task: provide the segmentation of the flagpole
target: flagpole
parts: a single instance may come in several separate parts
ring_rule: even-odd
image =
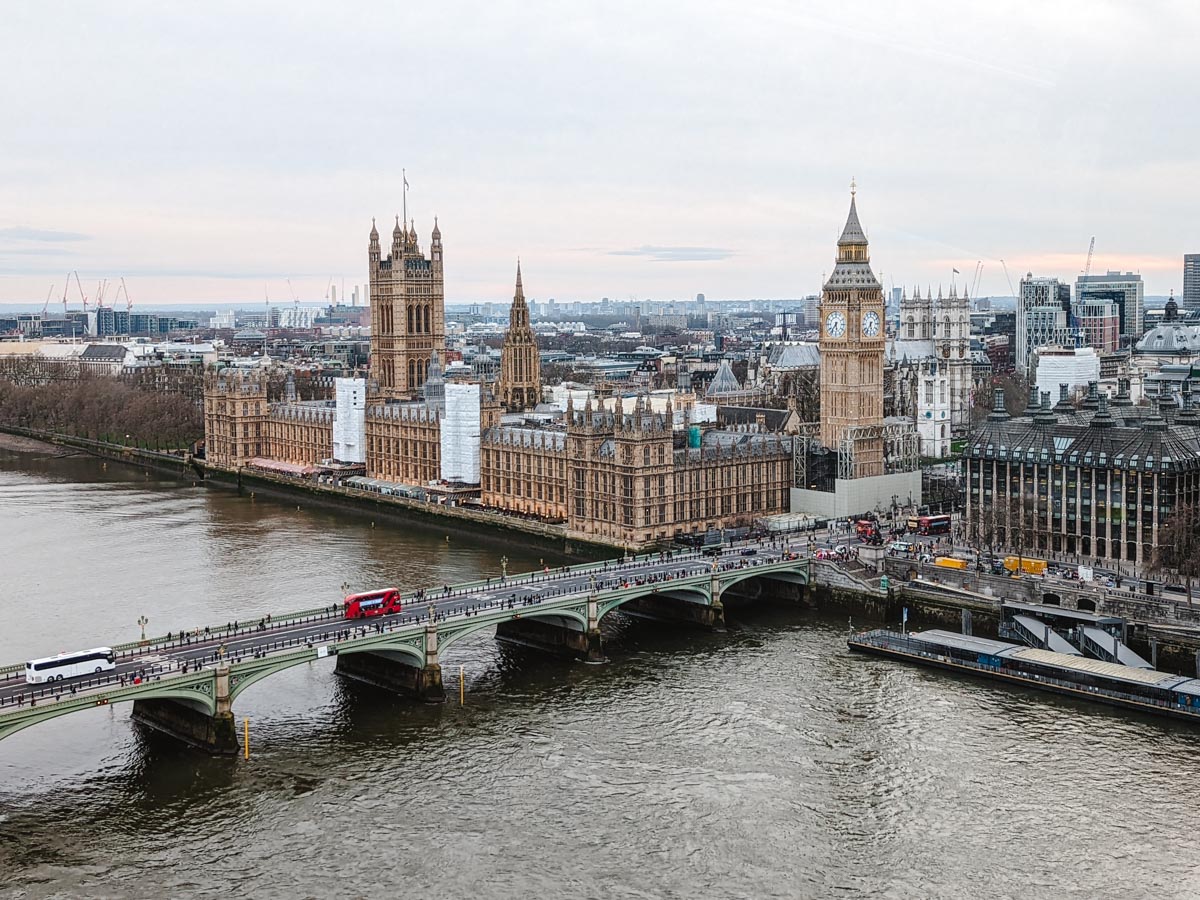
[[[402,228],[407,229],[408,225],[407,208],[406,203],[407,197],[408,183],[406,177],[406,170],[402,167]]]

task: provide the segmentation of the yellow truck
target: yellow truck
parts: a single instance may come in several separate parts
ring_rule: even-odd
[[[966,570],[969,564],[967,560],[960,559],[952,557],[937,557],[934,561],[934,565],[940,567],[962,570]]]
[[[1047,564],[1045,560],[1027,557],[1007,556],[1004,560],[1004,568],[1010,572],[1017,573],[1019,567],[1021,572],[1025,574],[1038,575],[1042,575],[1046,574]]]

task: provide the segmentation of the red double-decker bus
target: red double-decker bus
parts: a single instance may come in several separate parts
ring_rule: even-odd
[[[402,611],[402,600],[400,591],[394,588],[388,588],[351,595],[345,598],[345,617],[351,619],[393,614]]]
[[[907,531],[923,535],[947,534],[951,532],[951,515],[944,515],[918,516],[912,516],[907,519]]]

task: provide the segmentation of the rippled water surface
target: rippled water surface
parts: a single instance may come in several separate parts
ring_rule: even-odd
[[[452,648],[442,661],[453,694],[459,665],[465,666],[467,705],[421,706],[334,677],[331,663],[287,670],[240,695],[234,712],[251,718],[252,760],[212,760],[131,726],[128,706],[110,707],[42,723],[0,743],[0,896],[27,897],[679,897],[1197,897],[1200,889],[1200,731],[851,655],[844,649],[845,617],[768,606],[742,611],[722,635],[619,620],[606,624],[610,665],[593,668],[504,647],[483,634]],[[438,584],[498,571],[502,554],[516,571],[537,565],[545,552],[342,516],[195,487],[92,460],[0,452],[0,659],[7,661],[132,638],[142,614],[155,632],[329,602],[349,586]]]

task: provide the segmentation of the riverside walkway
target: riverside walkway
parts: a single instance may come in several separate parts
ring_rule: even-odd
[[[806,544],[797,538],[725,545],[712,551],[673,551],[406,592],[400,613],[368,619],[346,620],[341,602],[310,609],[197,628],[113,647],[117,658],[115,670],[46,684],[27,684],[24,662],[0,667],[0,740],[38,722],[97,706],[133,701],[135,719],[191,744],[225,755],[238,751],[232,707],[234,699],[251,685],[294,666],[335,656],[340,674],[433,702],[444,700],[439,655],[454,643],[482,629],[495,628],[499,638],[576,656],[591,662],[604,662],[599,622],[614,610],[714,627],[724,625],[723,591],[756,578],[802,587],[810,582]]]

